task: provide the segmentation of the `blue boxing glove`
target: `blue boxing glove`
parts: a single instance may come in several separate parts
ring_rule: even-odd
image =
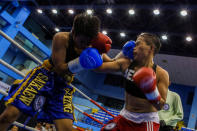
[[[75,73],[79,72],[85,69],[94,69],[102,65],[103,61],[100,54],[99,53],[97,49],[93,48],[87,48],[79,55],[81,56],[73,60],[68,63],[68,67],[70,72]]]
[[[129,59],[133,59],[133,52],[135,45],[135,41],[131,41],[133,40],[129,41],[123,46],[122,51],[124,55],[125,56],[131,58]]]

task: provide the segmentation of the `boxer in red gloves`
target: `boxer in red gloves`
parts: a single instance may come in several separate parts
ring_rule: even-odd
[[[105,54],[111,49],[112,40],[108,37],[109,36],[103,34],[99,32],[96,38],[94,38],[91,42],[91,46],[94,48],[98,49],[99,53],[102,54],[103,62],[106,62],[113,61],[110,57]]]
[[[158,131],[159,127],[159,119],[158,112],[163,106],[166,100],[167,92],[169,84],[169,77],[168,72],[159,66],[154,63],[153,59],[156,53],[158,53],[161,45],[159,38],[156,35],[148,33],[141,33],[137,38],[136,42],[132,41],[127,42],[123,47],[122,53],[125,57],[120,57],[111,62],[105,62],[99,67],[98,71],[103,72],[110,72],[121,71],[125,78],[123,87],[125,88],[125,105],[118,116],[112,120],[101,129],[103,131],[150,131]]]
[[[91,43],[92,47],[93,47],[97,49],[98,49],[98,51],[102,54],[103,53],[107,53],[111,48],[112,40],[107,36],[99,32],[96,38],[95,38],[91,41],[92,45]]]

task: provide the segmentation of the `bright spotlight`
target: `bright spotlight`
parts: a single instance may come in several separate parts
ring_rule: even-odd
[[[56,27],[54,30],[57,32],[61,31],[60,30],[60,29]]]
[[[181,16],[187,16],[187,11],[185,10],[181,10],[183,11],[180,11]]]
[[[125,37],[127,35],[123,32],[121,32],[120,35],[121,37]]]
[[[105,11],[109,14],[112,14],[112,9],[108,9]]]
[[[37,9],[37,11],[40,15],[41,14],[44,12],[40,9]]]
[[[155,15],[159,15],[160,13],[161,12],[157,9],[153,10],[153,12]]]
[[[187,36],[186,39],[186,41],[190,42],[191,40],[192,42],[192,37],[191,36]]]
[[[56,9],[52,9],[52,13],[57,14],[57,10]]]
[[[162,35],[162,39],[165,40],[169,39],[168,38],[167,35]]]
[[[102,33],[106,35],[107,35],[107,31],[105,30],[103,30]]]
[[[130,15],[134,15],[135,14],[135,10],[131,9],[128,11]]]
[[[74,10],[70,9],[68,11],[69,14],[74,14]]]
[[[89,9],[88,10],[87,8],[86,13],[90,15],[93,13],[93,10]]]

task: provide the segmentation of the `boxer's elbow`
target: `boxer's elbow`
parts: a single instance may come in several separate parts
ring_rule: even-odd
[[[68,65],[65,63],[58,63],[60,64],[55,64],[54,68],[53,72],[54,71],[58,74],[64,74],[64,71],[65,73],[68,69]]]
[[[95,72],[100,73],[106,73],[106,70],[104,65],[99,66],[98,68],[94,69]]]

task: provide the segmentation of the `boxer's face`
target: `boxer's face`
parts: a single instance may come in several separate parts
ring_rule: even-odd
[[[145,40],[144,42],[144,37],[139,36],[136,41],[136,47],[134,49],[134,53],[133,51],[134,55],[134,60],[140,61],[145,59],[149,57],[152,51],[151,46],[146,44]]]
[[[79,54],[86,48],[90,46],[89,44],[90,44],[91,39],[88,37],[84,35],[76,35],[78,36],[74,35],[73,34],[73,39],[75,43],[75,51]]]

